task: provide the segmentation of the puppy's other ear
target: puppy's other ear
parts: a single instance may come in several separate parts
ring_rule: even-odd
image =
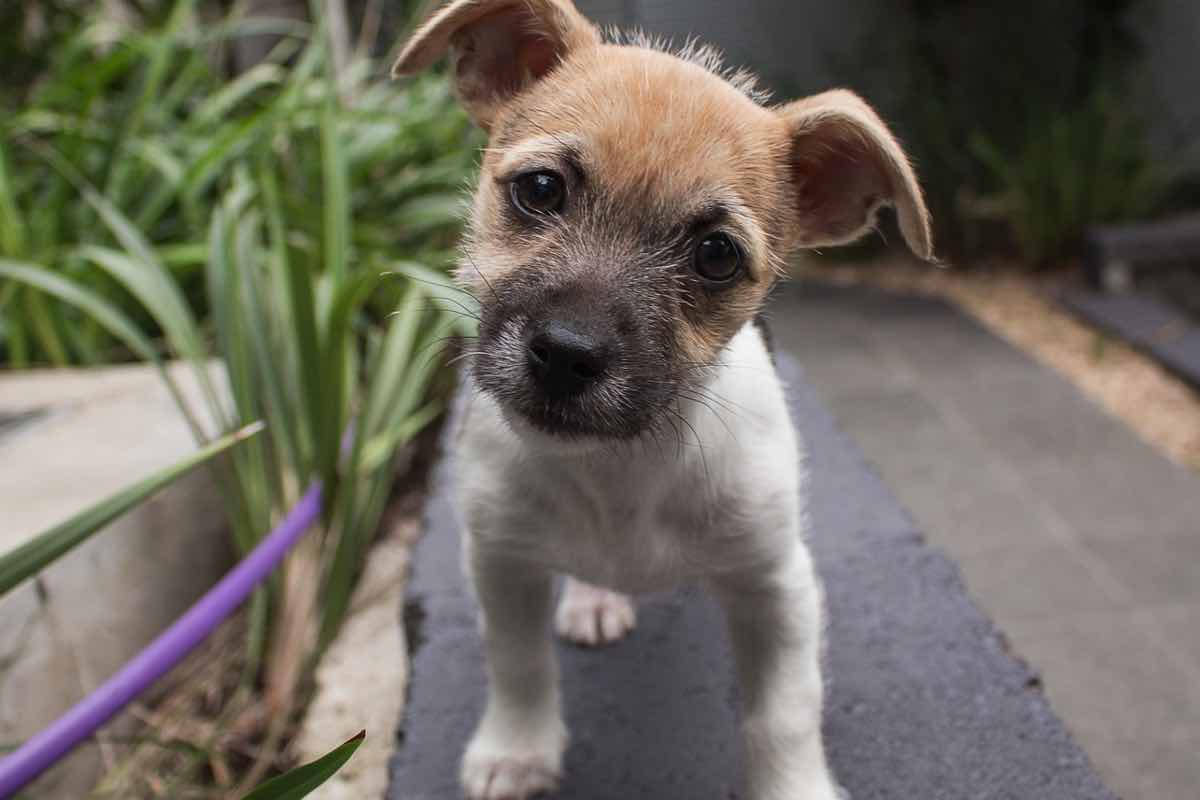
[[[872,228],[877,210],[884,204],[896,207],[900,230],[913,253],[927,261],[933,258],[929,216],[916,177],[900,145],[876,113],[858,96],[846,90],[832,90],[782,106],[778,111],[789,125],[791,139],[790,166],[795,190],[798,243],[805,248],[850,243]]]
[[[599,44],[599,32],[574,7],[570,0],[455,0],[441,9],[419,28],[405,46],[392,70],[393,77],[412,74],[428,67],[449,50],[452,58],[452,73],[459,99],[479,125],[488,130],[505,103],[548,73],[572,50]]]

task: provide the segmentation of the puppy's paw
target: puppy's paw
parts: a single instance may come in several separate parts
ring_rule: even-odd
[[[520,736],[505,736],[484,727],[477,732],[463,758],[460,778],[467,800],[526,800],[556,789],[561,775],[562,754],[566,744],[566,731],[559,722],[544,735],[538,735],[530,739]]]
[[[595,646],[616,642],[628,634],[636,625],[636,611],[632,600],[627,596],[568,578],[556,612],[555,627],[558,634],[565,639],[580,645]]]

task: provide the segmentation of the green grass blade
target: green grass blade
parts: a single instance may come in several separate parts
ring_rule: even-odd
[[[322,382],[320,413],[323,419],[321,437],[318,441],[316,457],[321,474],[327,486],[335,486],[342,431],[346,418],[347,365],[353,345],[351,338],[354,319],[377,280],[373,275],[357,274],[336,290],[330,302],[324,333],[319,370]]]
[[[261,405],[272,424],[270,433],[276,457],[282,456],[291,474],[295,476],[303,475],[303,464],[300,459],[300,447],[296,432],[302,422],[294,414],[294,406],[288,402],[283,366],[274,356],[276,339],[268,324],[275,310],[274,305],[266,302],[260,287],[264,266],[256,263],[253,254],[257,252],[261,223],[260,216],[256,213],[241,216],[237,224],[234,243],[234,256],[245,302],[241,305],[243,330],[247,331],[252,361],[261,395]],[[278,468],[271,470],[276,496],[283,504],[285,491]]]
[[[395,426],[382,432],[366,442],[358,466],[360,472],[365,474],[384,467],[398,448],[422,430],[440,415],[443,409],[441,402],[431,402],[415,412],[400,419]]]
[[[207,290],[223,364],[238,419],[252,419],[261,415],[261,410],[255,396],[254,380],[246,353],[247,339],[241,327],[239,309],[243,303],[236,274],[238,267],[231,255],[232,220],[241,214],[249,198],[244,190],[235,189],[221,206],[214,211],[209,235],[211,249],[206,271]],[[265,471],[259,441],[239,453],[233,464],[245,524],[234,528],[235,541],[241,553],[247,552],[269,525],[270,504],[263,489],[262,477]]]
[[[108,229],[125,250],[124,254],[104,248],[85,246],[83,252],[92,256],[102,254],[98,264],[110,270],[143,304],[163,329],[176,352],[193,363],[198,379],[217,418],[223,419],[223,408],[217,397],[206,368],[207,355],[194,317],[181,291],[145,237],[113,203],[94,189],[73,166],[52,149],[38,147],[37,151],[80,192],[86,201],[99,215]]]
[[[39,289],[81,309],[91,316],[139,357],[148,361],[162,361],[152,342],[119,308],[92,291],[75,282],[39,265],[4,259],[0,259],[0,276]]]
[[[38,289],[82,310],[131,350],[137,357],[154,364],[197,438],[203,438],[204,434],[190,406],[164,364],[152,341],[119,308],[91,290],[54,272],[34,264],[0,259],[0,276]]]
[[[25,295],[25,304],[37,342],[53,366],[60,367],[67,366],[70,360],[67,348],[52,316],[52,311],[43,295],[34,291],[27,291]]]
[[[124,489],[51,529],[0,558],[0,597],[26,579],[32,576],[87,539],[113,520],[191,470],[261,431],[264,426],[260,423],[255,423],[219,439],[176,463]]]
[[[406,261],[393,263],[388,273],[408,278],[419,283],[422,287],[433,299],[435,307],[453,317],[455,332],[467,337],[473,337],[478,333],[477,320],[479,313],[479,305],[476,299],[467,291],[453,284],[448,276],[415,262]]]
[[[190,124],[195,125],[216,124],[226,117],[236,106],[248,97],[261,89],[281,85],[287,77],[286,70],[278,64],[265,62],[254,66],[227,84],[202,102],[191,116]]]
[[[173,350],[181,357],[202,363],[207,358],[197,325],[186,300],[164,266],[153,255],[154,263],[150,263],[135,255],[98,245],[84,245],[77,250],[78,255],[99,266],[111,275],[135,297],[155,319],[166,334]]]
[[[326,423],[323,413],[325,388],[321,372],[321,351],[315,312],[314,286],[311,271],[298,259],[289,259],[285,271],[285,281],[289,297],[292,322],[292,331],[299,358],[298,369],[302,392],[303,417],[307,424],[314,459],[325,438],[324,430]],[[310,476],[303,475],[298,477],[305,483]]]
[[[324,269],[333,276],[336,286],[344,279],[347,268],[351,211],[345,156],[338,133],[337,96],[332,67],[327,72],[326,95],[320,118],[320,141],[322,160],[324,227]]]
[[[30,351],[29,335],[23,320],[19,318],[20,310],[7,312],[4,322],[5,345],[10,366],[15,369],[20,370],[25,369],[30,365],[32,357]]]
[[[21,214],[14,187],[10,178],[4,141],[0,138],[0,254],[14,258],[19,258],[25,255],[26,242],[25,237],[26,223]]]
[[[407,369],[420,322],[424,316],[424,306],[428,296],[420,286],[414,285],[407,290],[391,319],[379,352],[367,370],[371,378],[366,400],[360,415],[364,437],[370,437],[378,433],[383,427],[382,421],[387,407],[396,394]]]
[[[168,75],[178,42],[179,33],[192,14],[195,0],[177,0],[170,13],[164,28],[150,42],[150,60],[146,65],[140,92],[130,112],[124,117],[121,134],[117,139],[117,146],[111,151],[109,161],[105,168],[104,193],[107,197],[123,197],[123,186],[128,174],[129,160],[120,158],[124,143],[137,137],[151,108],[160,101],[163,85]]]
[[[261,785],[245,796],[244,800],[301,800],[332,777],[352,756],[365,739],[365,730],[326,755],[308,764],[300,766]]]

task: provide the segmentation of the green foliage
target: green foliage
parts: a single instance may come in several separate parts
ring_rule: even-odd
[[[865,39],[862,63],[845,67],[895,126],[916,164],[934,219],[940,252],[967,258],[989,251],[1015,248],[1035,267],[1072,256],[1084,230],[1094,223],[1137,220],[1157,211],[1173,178],[1156,165],[1140,113],[1150,106],[1139,101],[1140,42],[1131,23],[1140,0],[1065,0],[1061,2],[965,3],[955,0],[907,0]]]
[[[206,27],[196,24],[192,0],[177,0],[153,23],[130,28],[89,15],[22,108],[0,126],[0,343],[11,364],[91,362],[133,356],[156,364],[201,443],[255,420],[266,421],[266,433],[231,452],[215,466],[237,550],[245,554],[274,526],[315,477],[325,483],[324,523],[286,565],[315,576],[301,583],[275,579],[255,596],[251,611],[247,677],[269,686],[271,730],[278,730],[295,708],[306,673],[337,631],[393,483],[396,451],[440,414],[443,397],[435,387],[445,338],[473,332],[472,299],[447,284],[460,226],[462,188],[473,171],[480,137],[454,103],[444,78],[434,75],[401,86],[389,81],[364,57],[336,69],[323,28],[231,18]],[[223,82],[213,65],[233,37],[268,29],[283,35],[266,62]],[[178,391],[162,364],[168,357],[190,362],[201,390],[197,406]]]
[[[0,556],[0,597],[88,539],[126,511],[147,500],[163,488],[202,464],[260,432],[262,428],[261,424],[249,426],[219,439],[181,460],[133,484],[34,538],[25,544]]]
[[[119,243],[95,203],[79,203],[81,187],[88,185],[140,233],[203,328],[209,317],[203,269],[212,208],[240,169],[251,176],[268,169],[277,183],[290,251],[322,249],[360,270],[379,270],[399,253],[439,269],[450,261],[457,221],[457,195],[473,168],[475,136],[441,78],[431,77],[401,86],[379,78],[363,60],[341,75],[333,125],[322,126],[328,71],[322,47],[305,46],[313,33],[301,23],[232,18],[201,26],[191,0],[178,1],[124,23],[78,3],[49,4],[42,13],[52,20],[77,20],[74,28],[55,30],[45,69],[15,113],[0,118],[0,258],[38,263],[87,287],[123,311],[144,333],[156,338],[164,332],[85,246],[109,247]],[[86,364],[130,358],[131,353],[103,327],[39,290],[0,280],[0,365]],[[224,53],[242,36],[272,31],[283,36],[266,61],[233,78],[223,76]],[[346,211],[354,221],[344,242],[325,238],[326,215],[342,204],[321,205],[324,176],[345,174]],[[344,169],[331,171],[322,161],[321,130],[343,138]],[[395,286],[380,295],[380,308],[400,295]]]
[[[365,730],[316,761],[303,765],[264,783],[245,796],[242,800],[301,800],[332,777],[352,756],[365,739]]]
[[[1092,224],[1144,218],[1161,205],[1169,185],[1169,176],[1148,156],[1142,125],[1123,102],[1099,90],[1077,108],[1048,121],[1044,129],[1035,131],[1011,153],[1006,153],[985,133],[977,133],[970,142],[970,152],[986,167],[991,184],[997,187],[994,206],[1006,221],[1025,260],[1034,267],[1052,264],[1077,252],[1082,233]]]

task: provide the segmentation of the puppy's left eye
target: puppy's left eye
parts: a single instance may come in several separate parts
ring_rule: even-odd
[[[694,255],[694,270],[706,281],[716,284],[726,283],[732,280],[740,271],[742,263],[742,254],[740,249],[728,234],[718,232],[707,235],[698,243]]]
[[[510,191],[512,202],[517,209],[527,216],[543,217],[557,213],[561,210],[566,198],[566,190],[565,183],[561,176],[551,171],[537,171],[521,175],[514,179],[510,185]]]

